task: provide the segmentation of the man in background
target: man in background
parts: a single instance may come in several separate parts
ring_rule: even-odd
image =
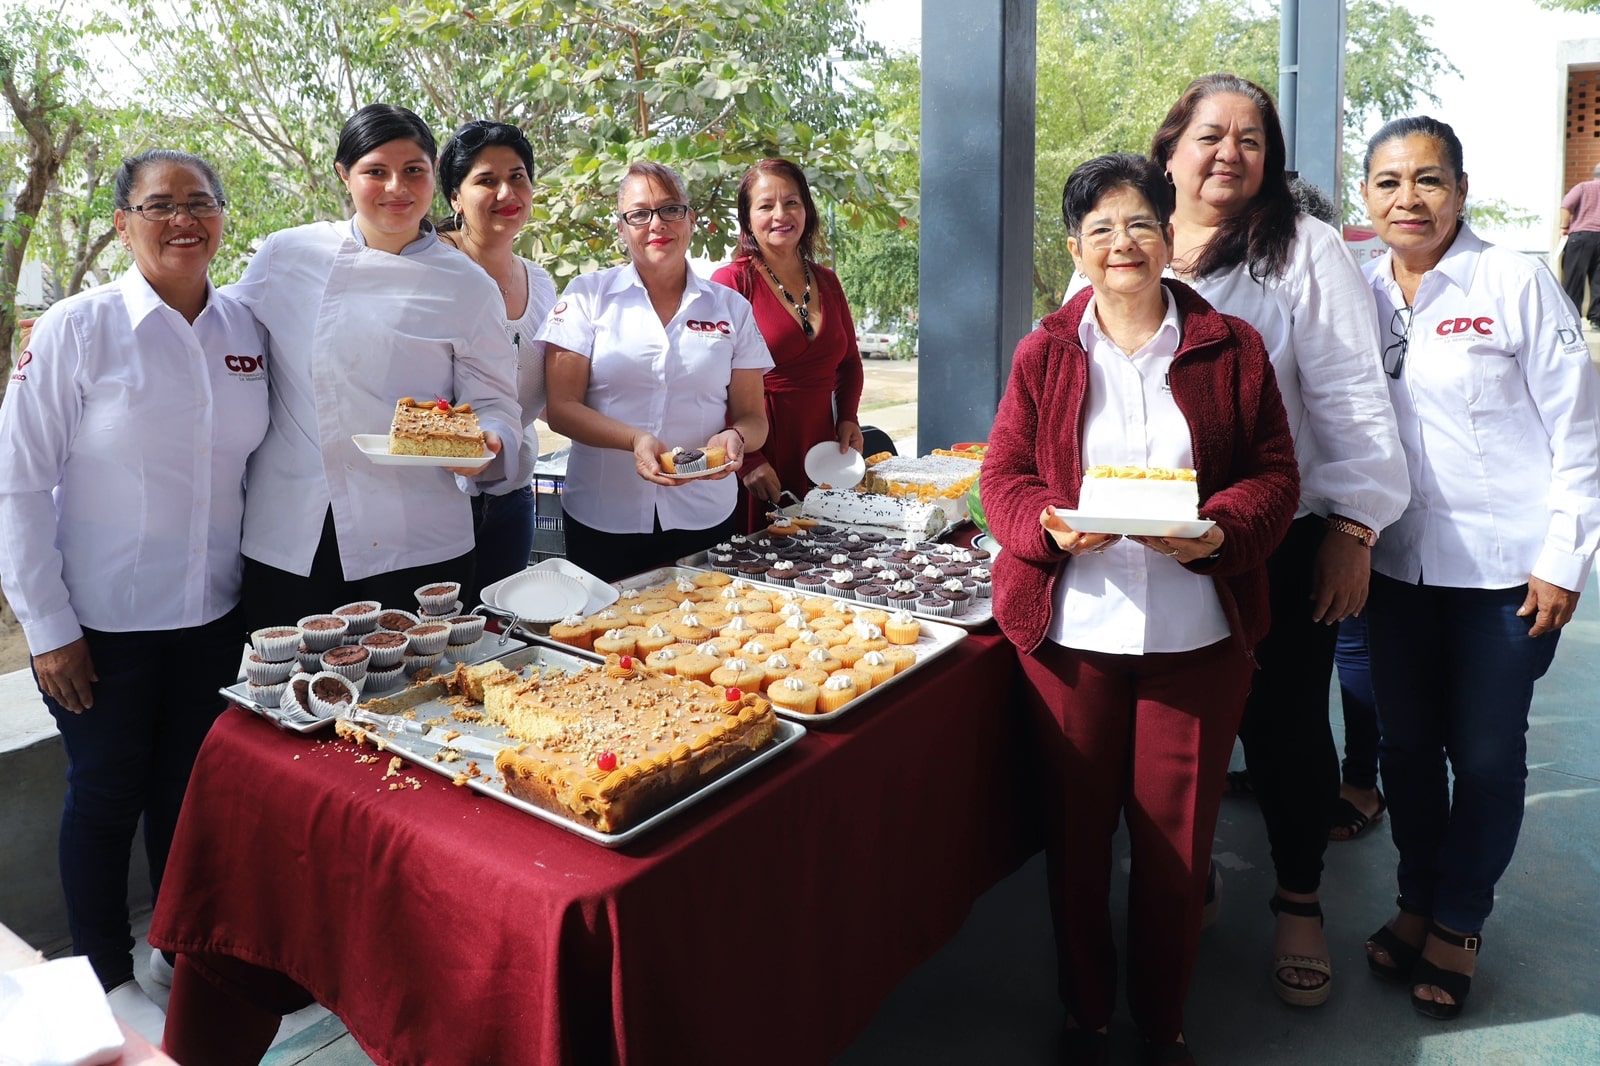
[[[1579,183],[1566,194],[1560,204],[1560,231],[1567,239],[1562,258],[1563,287],[1576,308],[1583,309],[1586,281],[1591,292],[1586,317],[1592,329],[1600,330],[1600,268],[1600,164],[1596,164],[1592,180]]]

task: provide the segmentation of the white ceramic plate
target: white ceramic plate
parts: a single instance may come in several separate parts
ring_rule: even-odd
[[[1066,522],[1072,529],[1081,532],[1140,536],[1192,538],[1201,536],[1216,523],[1209,520],[1158,519],[1146,518],[1122,518],[1111,516],[1090,515],[1082,512],[1056,508],[1054,513]]]
[[[1002,550],[1000,543],[987,533],[980,533],[974,537],[972,544],[973,548],[989,551],[992,557],[998,557]]]
[[[590,596],[583,583],[573,577],[547,569],[528,569],[494,584],[484,590],[485,603],[503,610],[514,612],[520,620],[532,623],[555,622],[568,615],[590,613],[586,609]]]
[[[616,602],[620,594],[616,588],[563,558],[550,558],[518,574],[514,574],[484,588],[482,595],[483,602],[492,607],[504,610],[514,609],[502,602],[502,590],[509,584],[516,581],[527,573],[551,572],[569,577],[578,582],[584,588],[588,598],[579,612],[586,615],[595,613]]]
[[[699,479],[722,472],[731,468],[734,465],[730,462],[720,466],[701,471],[683,474],[668,473],[664,469],[661,475],[669,479],[686,481]]]
[[[479,460],[460,457],[406,455],[396,455],[389,452],[388,436],[384,434],[357,434],[352,436],[352,440],[369,461],[377,465],[386,465],[480,470],[494,458],[494,454],[487,451]]]
[[[804,468],[806,475],[815,485],[827,485],[835,489],[844,490],[856,487],[864,477],[866,467],[865,460],[860,452],[850,449],[841,456],[837,442],[823,441],[810,448],[804,459]]]

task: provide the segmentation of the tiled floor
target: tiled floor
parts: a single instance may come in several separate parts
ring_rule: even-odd
[[[1358,841],[1329,846],[1324,892],[1336,974],[1334,995],[1325,1007],[1304,1012],[1277,1002],[1269,985],[1272,922],[1265,905],[1273,882],[1260,817],[1249,800],[1225,800],[1214,853],[1224,873],[1223,919],[1205,935],[1188,1011],[1188,1034],[1202,1063],[1235,1066],[1592,1066],[1600,1062],[1600,827],[1600,596],[1592,581],[1564,635],[1554,666],[1538,690],[1530,733],[1529,803],[1519,852],[1503,880],[1469,1005],[1458,1023],[1437,1023],[1414,1014],[1403,992],[1368,976],[1360,944],[1392,911],[1394,854],[1386,822]],[[955,1065],[1052,1063],[1059,1021],[1041,860],[1036,858],[980,900],[960,934],[900,985],[837,1066]],[[272,1065],[348,1066],[369,1061],[332,1016],[299,1015],[305,1028],[282,1042],[265,1061]],[[1120,1061],[1132,1061],[1134,1034],[1124,1012],[1112,1029]]]

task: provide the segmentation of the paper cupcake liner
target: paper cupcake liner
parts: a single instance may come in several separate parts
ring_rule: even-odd
[[[483,615],[456,615],[449,619],[449,645],[462,645],[474,643],[483,636],[487,619]]]
[[[445,652],[452,662],[463,663],[469,663],[475,660],[478,656],[483,643],[483,638],[479,637],[478,639],[466,644],[448,644]]]
[[[250,700],[262,707],[271,708],[277,707],[287,686],[287,681],[264,685],[259,685],[252,683],[247,685],[246,694]]]
[[[263,661],[256,657],[250,657],[245,660],[245,673],[251,685],[268,686],[286,682],[294,671],[297,664],[294,658],[279,662]]]
[[[365,681],[365,691],[376,694],[387,693],[398,688],[405,683],[406,673],[404,665],[400,664],[389,668],[369,669]]]
[[[431,655],[443,652],[448,642],[450,634],[450,626],[441,622],[425,622],[405,631],[409,641],[408,654],[422,656]]]
[[[348,620],[329,614],[305,616],[297,624],[301,631],[301,640],[305,647],[316,652],[326,651],[341,644],[348,629]],[[322,628],[307,628],[308,623],[320,622],[324,619],[329,619],[338,624]]]
[[[424,669],[432,669],[437,667],[444,657],[443,651],[431,654],[406,654],[404,661],[404,670],[408,676],[413,676],[418,672]]]
[[[312,674],[321,671],[321,652],[313,650],[302,644],[297,650],[297,664],[300,671]]]
[[[302,639],[298,627],[290,626],[271,626],[256,631],[251,634],[251,643],[256,655],[269,662],[293,662],[295,658],[295,650]]]
[[[316,674],[311,678],[309,692],[312,713],[319,718],[328,718],[353,708],[360,701],[361,685],[337,673],[323,671]],[[331,701],[318,693],[317,689],[320,684],[326,685],[330,678],[346,689],[349,695],[347,701]]]
[[[404,641],[391,647],[368,644],[363,640],[362,646],[367,647],[369,654],[369,673],[380,670],[399,667],[409,648],[409,636]],[[406,634],[398,634],[404,638]]]
[[[358,662],[347,664],[331,664],[323,660],[323,671],[336,673],[352,682],[359,682],[367,676],[370,668],[370,650],[368,656]]]
[[[451,611],[458,600],[461,590],[460,582],[446,581],[436,581],[417,588],[414,592],[416,600],[423,612],[434,615]]]
[[[381,610],[381,605],[376,601],[369,600],[350,603],[335,609],[334,615],[345,619],[349,625],[348,633],[358,636],[371,632],[376,628],[377,618]]]

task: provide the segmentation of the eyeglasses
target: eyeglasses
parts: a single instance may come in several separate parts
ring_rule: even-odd
[[[227,205],[227,200],[206,198],[180,202],[161,200],[130,206],[126,209],[139,214],[144,218],[152,222],[163,222],[171,220],[181,211],[198,220],[219,216]]]
[[[1155,219],[1135,219],[1122,226],[1098,225],[1091,229],[1080,232],[1080,238],[1087,246],[1096,250],[1110,249],[1116,242],[1116,237],[1119,232],[1124,233],[1130,241],[1142,245],[1150,245],[1161,243],[1164,239],[1163,227]]]
[[[687,204],[669,204],[652,209],[640,208],[617,213],[620,220],[633,227],[640,227],[648,225],[654,216],[659,216],[663,222],[677,222],[687,217],[691,209]]]
[[[1413,308],[1407,305],[1396,308],[1389,324],[1389,333],[1396,339],[1383,350],[1383,369],[1390,378],[1398,379],[1404,364],[1408,347]]]

